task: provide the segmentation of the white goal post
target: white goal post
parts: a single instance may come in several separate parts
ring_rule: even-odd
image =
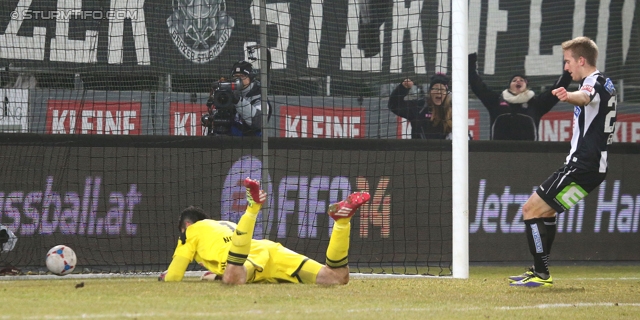
[[[452,0],[452,87],[455,88],[452,93],[453,105],[455,106],[452,111],[453,122],[452,135],[452,212],[453,216],[452,223],[452,272],[454,278],[469,278],[469,256],[468,187],[469,174],[468,169],[468,50],[468,0]]]

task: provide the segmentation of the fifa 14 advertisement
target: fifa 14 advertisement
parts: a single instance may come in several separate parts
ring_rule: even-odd
[[[333,222],[326,214],[327,207],[355,191],[369,191],[372,197],[352,220],[350,262],[360,264],[413,262],[419,264],[451,260],[452,176],[450,142],[420,141],[393,141],[275,138],[269,154],[273,165],[266,179],[262,175],[262,156],[258,141],[227,140],[225,144],[206,138],[130,137],[79,137],[77,142],[61,136],[42,135],[27,142],[12,142],[2,146],[4,180],[0,192],[0,223],[13,232],[18,239],[12,251],[2,253],[4,261],[11,261],[18,267],[35,263],[31,256],[43,256],[55,244],[66,244],[76,251],[79,265],[164,265],[169,262],[179,237],[177,224],[180,211],[190,205],[202,206],[213,218],[237,222],[246,207],[245,191],[240,182],[246,177],[260,179],[269,196],[255,229],[254,238],[268,238],[323,262]],[[485,262],[524,261],[529,259],[521,208],[535,187],[561,166],[570,145],[563,143],[528,143],[471,141],[469,159],[469,241],[471,261]],[[639,147],[629,144],[614,146],[609,156],[610,170],[604,182],[570,210],[559,215],[557,236],[552,255],[555,261],[640,261],[640,187],[636,182],[640,177],[640,170],[635,164]]]

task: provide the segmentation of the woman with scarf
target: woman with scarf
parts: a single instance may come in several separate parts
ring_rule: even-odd
[[[521,74],[516,74],[511,77],[508,88],[501,92],[490,89],[482,80],[477,71],[477,54],[473,53],[469,55],[469,83],[473,92],[488,110],[490,117],[490,140],[538,140],[538,130],[540,119],[558,103],[558,98],[551,93],[552,90],[561,87],[567,88],[571,81],[571,75],[565,71],[561,77],[546,91],[536,96],[534,92],[527,86],[527,78]]]

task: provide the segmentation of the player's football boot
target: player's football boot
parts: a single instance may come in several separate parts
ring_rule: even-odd
[[[328,211],[329,216],[335,220],[352,217],[357,209],[366,202],[370,200],[370,194],[366,192],[356,192],[351,194],[344,200],[330,205]]]
[[[533,273],[533,275],[527,277],[519,281],[515,281],[510,283],[510,286],[525,287],[552,287],[553,285],[553,280],[551,276],[550,275],[548,279],[544,279],[540,277],[535,273]]]
[[[533,265],[532,267],[526,268],[526,271],[522,274],[508,277],[510,282],[520,281],[534,274],[534,270]]]
[[[256,180],[250,178],[246,178],[243,183],[246,189],[246,196],[248,203],[248,207],[253,207],[253,205],[257,204],[261,205],[266,199],[266,194],[260,190],[260,182]]]

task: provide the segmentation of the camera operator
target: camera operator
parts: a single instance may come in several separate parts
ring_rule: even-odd
[[[257,79],[256,81],[251,62],[245,61],[238,61],[232,66],[231,75],[235,81],[231,82],[226,82],[222,79],[214,84],[214,88],[207,104],[209,111],[209,115],[205,114],[202,119],[202,124],[209,128],[208,135],[255,136],[262,136],[261,84]]]

